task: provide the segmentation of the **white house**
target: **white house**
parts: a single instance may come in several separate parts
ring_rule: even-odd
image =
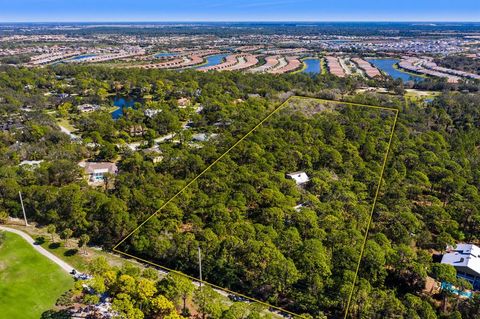
[[[457,244],[455,249],[451,249],[444,254],[442,258],[441,263],[448,264],[454,266],[457,271],[457,276],[465,279],[472,283],[473,286],[476,290],[480,289],[480,247],[472,244]]]
[[[104,182],[105,176],[107,173],[111,174],[116,175],[118,171],[116,164],[111,162],[82,162],[78,164],[84,169],[88,179],[88,183],[93,185],[94,184],[103,184]]]
[[[145,109],[144,111],[144,115],[147,117],[152,118],[156,116],[158,114],[162,112],[162,110],[160,109]]]
[[[195,142],[206,142],[212,138],[214,138],[219,134],[211,133],[196,133],[198,134],[193,134],[192,139]]]
[[[81,104],[83,105],[78,105],[77,108],[80,112],[85,113],[87,113],[95,111],[100,109],[100,106],[95,104]]]
[[[309,179],[308,175],[304,172],[294,172],[292,173],[287,173],[286,176],[287,178],[292,179],[296,182],[297,185],[301,185],[306,183],[310,180]]]
[[[23,166],[30,170],[32,170],[38,168],[43,161],[44,160],[31,160],[33,161],[27,160],[23,160],[19,165],[19,166]]]

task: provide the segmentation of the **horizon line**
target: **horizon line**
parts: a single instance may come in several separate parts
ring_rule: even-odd
[[[425,23],[480,23],[480,20],[476,21],[472,20],[182,20],[163,20],[165,21],[153,20],[111,20],[73,21],[75,20],[67,21],[38,21],[18,20],[16,21],[4,21],[0,22],[0,25],[4,24],[25,23],[36,23],[41,24],[52,23],[118,23],[116,24],[125,23],[353,23]]]

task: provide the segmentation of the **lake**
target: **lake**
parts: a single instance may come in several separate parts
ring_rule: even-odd
[[[217,65],[223,62],[223,59],[229,55],[230,54],[218,54],[214,55],[211,55],[206,57],[206,64],[196,67],[196,68],[201,67],[207,67],[215,65]]]
[[[375,66],[382,71],[386,73],[395,79],[401,79],[403,82],[414,81],[416,82],[424,80],[422,77],[413,75],[406,73],[394,68],[394,65],[400,61],[397,59],[368,59],[367,61]]]
[[[112,119],[116,120],[122,116],[123,116],[123,108],[129,108],[133,107],[136,101],[132,98],[119,97],[115,97],[113,101],[113,105],[119,107],[115,111],[111,112]]]
[[[163,57],[173,57],[179,55],[176,53],[165,52],[163,53],[159,53],[154,55],[154,57],[158,58]]]
[[[82,55],[76,56],[70,59],[73,60],[79,60],[87,58],[97,56],[94,54],[84,54],[86,55]]]
[[[320,60],[317,58],[307,58],[309,59],[304,59],[303,62],[305,63],[306,67],[303,71],[305,73],[313,74],[317,74],[321,73]]]

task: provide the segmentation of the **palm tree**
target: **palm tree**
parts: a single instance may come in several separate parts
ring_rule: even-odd
[[[53,224],[51,224],[47,226],[47,231],[51,236],[51,240],[53,244],[55,242],[54,238],[55,240],[54,236],[56,232],[56,226]]]

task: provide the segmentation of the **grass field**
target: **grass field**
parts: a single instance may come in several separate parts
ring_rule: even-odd
[[[73,286],[73,279],[59,267],[48,259],[36,251],[24,240],[18,235],[6,232],[6,240],[0,248],[0,319],[36,319],[40,318],[41,314],[52,307],[59,296]]]
[[[76,239],[70,239],[68,247],[65,247],[65,243],[60,239],[58,235],[55,235],[55,241],[53,244],[50,233],[48,234],[45,227],[41,228],[33,227],[33,223],[29,227],[27,227],[16,225],[8,225],[8,226],[22,231],[28,234],[44,248],[78,270],[83,272],[87,271],[87,265],[92,260],[99,257],[105,257],[110,265],[120,267],[125,264],[128,264],[139,267],[143,266],[135,261],[126,259],[111,253],[90,247],[86,247],[87,255],[83,253],[83,248],[78,248]]]

